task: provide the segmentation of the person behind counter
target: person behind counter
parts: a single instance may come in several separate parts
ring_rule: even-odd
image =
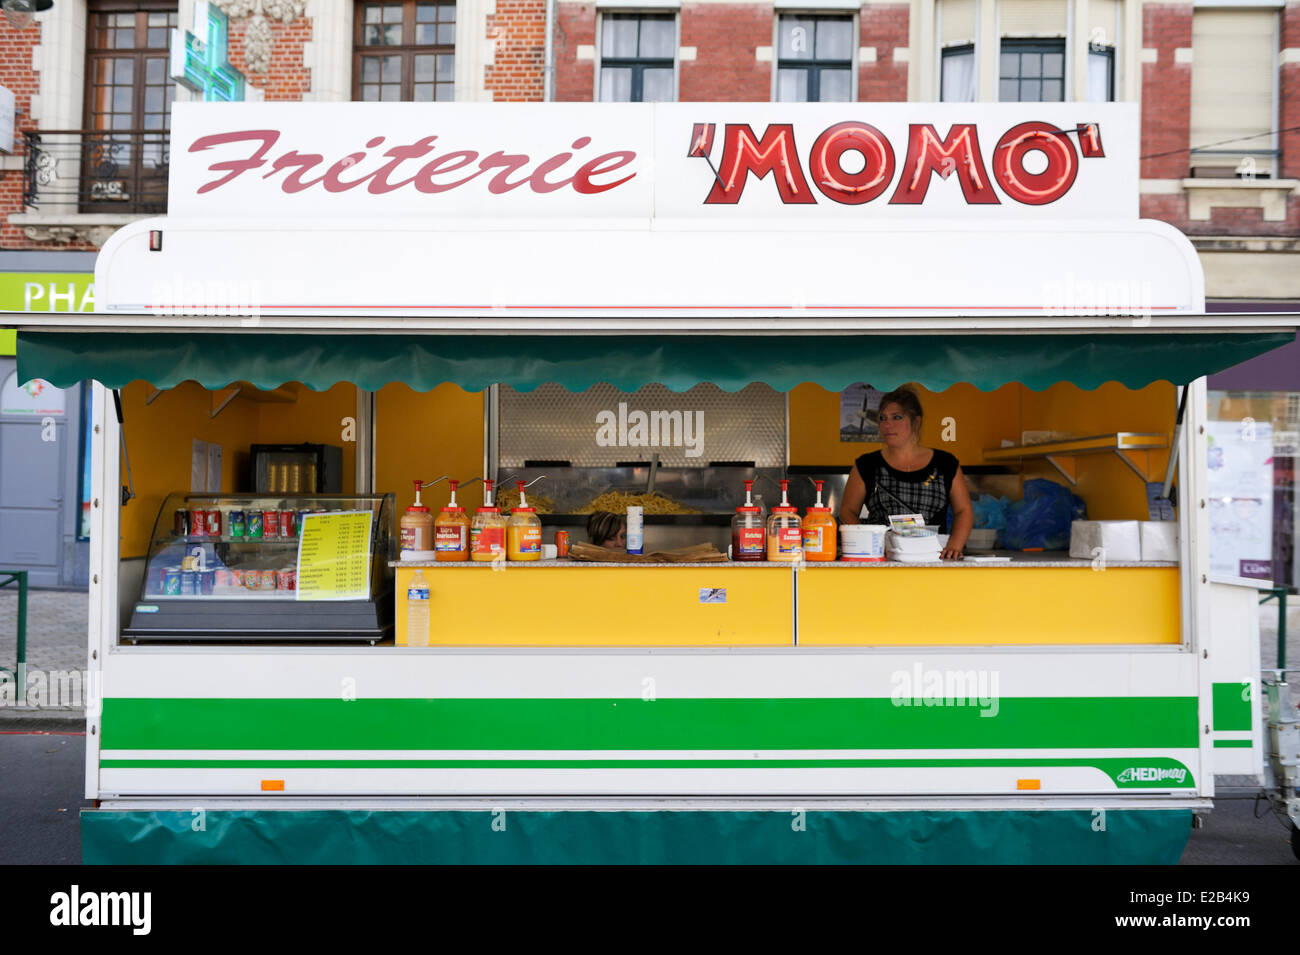
[[[591,544],[617,550],[626,549],[626,531],[627,521],[626,516],[606,511],[596,511],[591,514],[587,523],[587,534]]]
[[[960,559],[973,526],[973,511],[969,493],[957,458],[949,452],[922,446],[919,439],[923,416],[922,406],[916,394],[910,388],[899,388],[883,396],[879,407],[878,423],[883,449],[859,456],[849,475],[841,503],[840,522],[846,524],[858,524],[864,503],[872,523],[887,524],[889,515],[920,513],[929,525],[938,525],[940,533],[949,533],[949,540],[941,555],[945,559]],[[954,524],[950,531],[947,525],[947,511],[951,504]]]

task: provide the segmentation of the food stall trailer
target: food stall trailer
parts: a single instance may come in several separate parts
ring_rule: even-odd
[[[1137,217],[1137,107],[1121,104],[595,104],[590,105],[177,104],[168,215],[122,228],[98,256],[95,317],[16,315],[22,376],[95,381],[86,798],[82,846],[86,862],[691,861],[1177,862],[1196,813],[1210,809],[1216,774],[1261,772],[1256,599],[1251,582],[1213,583],[1208,575],[1204,376],[1293,339],[1295,327],[1279,317],[1206,317],[1196,253],[1176,229]],[[969,467],[995,462],[1067,479],[1100,517],[1146,518],[1150,486],[1171,477],[1179,533],[1176,561],[1019,554],[1006,563],[590,565],[572,561],[427,565],[396,559],[393,515],[411,502],[410,479],[485,474],[496,445],[496,386],[687,390],[706,383],[732,393],[757,381],[785,395],[787,464],[847,463],[837,432],[840,389],[917,382],[927,403],[926,444],[954,448]],[[248,484],[236,448],[301,440],[341,446],[344,481],[340,492]],[[224,519],[194,556],[220,564],[216,585],[166,578],[194,543],[195,512]],[[431,581],[430,647],[405,646],[406,586],[417,569]],[[323,540],[368,568],[348,589],[318,559]],[[250,541],[253,513],[294,513],[294,531]],[[239,560],[280,589],[218,600],[241,580]],[[1078,437],[1027,447],[1022,430],[1061,428]],[[332,510],[362,514],[348,554]]]

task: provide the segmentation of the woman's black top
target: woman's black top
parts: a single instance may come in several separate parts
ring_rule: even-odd
[[[947,452],[935,448],[930,463],[917,471],[901,471],[891,467],[885,460],[881,450],[861,455],[854,463],[866,487],[865,505],[868,511],[867,521],[873,524],[888,524],[889,515],[918,513],[924,515],[927,524],[939,525],[939,533],[948,533],[948,510],[951,488],[959,466],[958,458]]]

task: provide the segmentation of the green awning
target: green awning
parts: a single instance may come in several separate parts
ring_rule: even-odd
[[[987,391],[1013,381],[1038,391],[1065,380],[1089,391],[1110,380],[1135,389],[1160,380],[1181,384],[1224,369],[1296,339],[1292,332],[1263,332],[1027,334],[972,331],[929,334],[701,335],[488,335],[408,334],[298,335],[251,332],[19,332],[19,380],[41,377],[62,388],[88,378],[115,389],[139,379],[165,389],[191,379],[213,389],[244,380],[266,390],[294,380],[319,391],[345,381],[373,391],[397,381],[423,392],[448,381],[474,392],[499,382],[527,392],[548,381],[578,392],[602,381],[628,392],[653,382],[680,391],[708,381],[730,392],[760,381],[781,392],[808,381],[835,392],[862,380],[884,389],[912,381],[936,392],[965,381]]]

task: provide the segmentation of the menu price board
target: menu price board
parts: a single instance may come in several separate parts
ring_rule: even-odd
[[[346,511],[303,515],[300,529],[297,569],[297,601],[316,601],[368,599],[370,595],[372,513],[368,511]]]

